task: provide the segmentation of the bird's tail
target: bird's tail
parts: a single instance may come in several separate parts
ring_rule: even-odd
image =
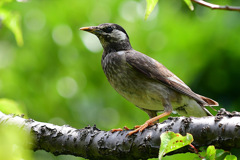
[[[207,114],[207,115],[212,116],[214,116],[204,107],[206,106],[210,106],[213,110],[217,111],[211,106],[219,106],[218,102],[215,101],[207,97],[206,97],[199,95],[198,95],[202,100],[206,102],[206,103],[202,105],[204,106],[202,106],[205,111]]]
[[[215,101],[209,98],[199,95],[198,95],[201,99],[205,101],[207,103],[203,106],[219,106],[218,102]]]

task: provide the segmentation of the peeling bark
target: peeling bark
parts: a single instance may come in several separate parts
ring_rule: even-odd
[[[14,124],[26,130],[33,135],[34,139],[33,144],[33,150],[44,150],[52,153],[55,155],[61,155],[66,154],[78,156],[90,159],[146,159],[158,156],[158,152],[160,144],[160,134],[166,131],[172,131],[184,135],[189,132],[193,135],[194,139],[193,145],[197,148],[204,146],[213,145],[217,148],[228,150],[232,148],[240,148],[240,112],[235,112],[231,113],[227,112],[222,108],[216,116],[199,118],[189,117],[170,117],[162,123],[157,124],[144,130],[142,133],[138,133],[127,137],[126,136],[129,131],[124,131],[112,133],[109,131],[102,131],[94,126],[92,127],[88,126],[83,129],[76,129],[66,125],[63,126],[59,126],[47,123],[38,122],[33,120],[11,115],[6,115],[0,112],[0,125],[10,124]],[[174,153],[185,152],[189,152],[189,147],[185,147],[174,152]]]

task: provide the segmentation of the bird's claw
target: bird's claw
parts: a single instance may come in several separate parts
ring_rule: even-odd
[[[111,132],[113,133],[119,131],[128,130],[130,129],[126,126],[124,126],[122,130],[122,128],[114,129],[112,129]]]
[[[155,125],[154,124],[154,123],[147,121],[142,125],[138,125],[134,127],[136,129],[132,131],[127,134],[129,136],[133,134],[138,132],[139,130],[141,132],[149,126]]]

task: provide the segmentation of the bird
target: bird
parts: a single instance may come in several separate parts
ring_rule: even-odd
[[[195,93],[180,79],[162,64],[156,60],[132,48],[127,32],[120,25],[112,23],[104,23],[97,26],[82,27],[80,30],[89,32],[97,36],[103,48],[103,52],[101,62],[102,68],[111,86],[122,96],[127,100],[148,114],[150,119],[143,124],[135,127],[135,130],[128,132],[129,136],[137,132],[141,132],[146,128],[155,124],[162,118],[170,115],[174,111],[183,116],[191,116],[195,117],[212,116],[212,115],[204,106],[219,106],[218,102]],[[162,114],[157,115],[158,111]],[[115,131],[120,131],[117,128]]]

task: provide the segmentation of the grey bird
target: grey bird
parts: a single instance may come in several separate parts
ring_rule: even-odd
[[[164,66],[154,59],[144,54],[133,49],[130,43],[128,34],[126,32],[120,25],[111,23],[105,23],[97,26],[83,27],[79,30],[90,32],[98,37],[103,48],[103,53],[101,62],[103,70],[111,86],[121,95],[126,99],[144,111],[149,115],[150,119],[145,122],[145,123],[127,134],[130,135],[139,131],[143,131],[147,127],[152,125],[157,122],[161,118],[170,115],[174,109],[179,115],[200,117],[205,116],[210,116],[211,114],[204,106],[218,106],[217,102],[209,98],[196,94],[181,80]],[[157,116],[157,112],[161,112],[163,113]]]

